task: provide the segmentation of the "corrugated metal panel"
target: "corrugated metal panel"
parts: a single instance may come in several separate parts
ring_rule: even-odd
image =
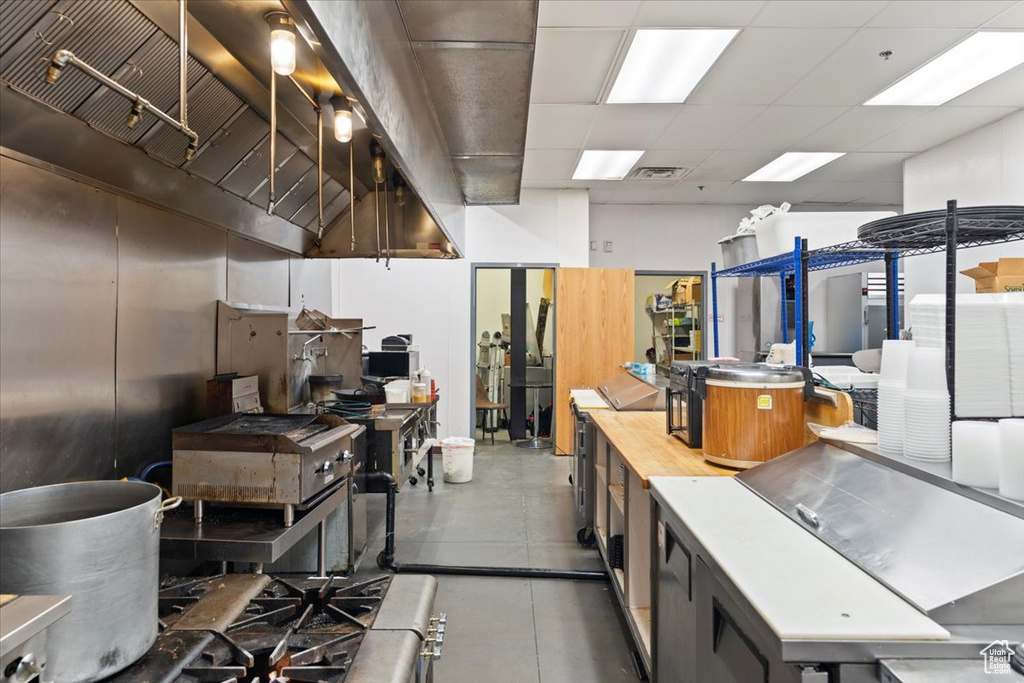
[[[243,198],[247,198],[269,177],[269,136],[243,160],[224,180],[220,182],[219,186]],[[278,162],[288,159],[296,151],[296,147],[284,137],[278,134],[277,156]]]
[[[308,200],[312,206],[317,207],[317,194],[318,172],[315,163],[279,201],[275,211],[277,215],[290,219]]]
[[[281,145],[279,145],[279,162],[275,179],[277,199],[281,200],[296,182],[314,165],[313,161],[299,150],[288,159],[281,154]],[[260,206],[267,205],[269,194],[269,178],[252,195],[249,200]]]
[[[157,31],[157,27],[127,2],[79,0],[68,5],[65,14],[69,20],[57,21],[57,15],[49,14],[40,19],[37,29],[53,45],[46,45],[42,40],[32,40],[3,70],[2,77],[16,87],[63,111],[72,112],[100,87],[95,80],[73,67],[65,67],[59,80],[53,85],[46,84],[44,79],[47,67],[46,61],[57,49],[67,49],[105,75],[113,73]],[[116,26],[116,38],[111,34]]]
[[[27,35],[32,36],[30,29],[38,23],[42,17],[48,13],[55,4],[53,0],[48,1],[40,0],[6,0],[3,4],[3,19],[0,23],[0,55],[4,55],[18,40]]]
[[[189,90],[189,126],[198,134],[200,147],[230,118],[245,104],[221,82],[211,74],[207,74],[194,86]],[[144,137],[138,144],[148,153],[172,165],[181,166],[185,161],[184,155],[188,142],[187,138],[177,130],[161,122],[153,129],[151,134]]]
[[[184,167],[187,171],[216,184],[236,166],[264,139],[269,139],[269,124],[256,112],[249,107],[245,108],[212,137],[208,145],[190,162]]]
[[[517,203],[519,199],[523,162],[523,156],[478,156],[453,159],[456,174],[464,190],[467,205],[508,204]]]
[[[178,109],[178,44],[162,32],[157,31],[112,77],[118,82],[149,100],[156,107],[174,115]],[[160,121],[150,113],[145,113],[134,129],[126,127],[125,119],[130,109],[130,102],[121,95],[102,86],[74,112],[76,116],[88,121],[92,126],[133,145]],[[190,55],[189,59],[188,80],[190,88],[209,72]]]
[[[288,219],[293,223],[316,230],[318,207],[315,195],[312,201],[308,202],[303,206],[293,215]],[[328,176],[324,184],[324,196],[325,216],[326,214],[326,207],[342,193],[344,189],[340,183],[334,179]]]
[[[400,9],[411,39],[415,41],[508,42],[533,44],[537,22],[538,2],[534,0],[490,0],[484,3],[477,0],[399,0]]]

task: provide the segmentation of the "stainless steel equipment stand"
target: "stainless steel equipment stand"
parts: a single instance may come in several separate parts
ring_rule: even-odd
[[[540,411],[539,390],[545,388],[550,388],[553,386],[551,382],[527,382],[519,384],[512,384],[512,388],[524,388],[533,390],[534,402],[534,414],[533,439],[521,441],[516,443],[516,447],[528,449],[550,449],[553,445],[551,439],[541,439],[539,436],[540,427],[539,423],[540,417]]]

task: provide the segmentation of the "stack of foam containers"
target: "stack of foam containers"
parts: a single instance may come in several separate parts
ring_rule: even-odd
[[[950,460],[950,399],[946,380],[944,351],[940,349],[914,347],[909,350],[906,383],[904,393],[904,442],[903,453],[908,459],[941,462]]]
[[[885,340],[883,344],[880,377],[878,384],[878,447],[881,452],[888,455],[902,456],[904,447],[905,393],[910,352],[916,344],[911,340]]]
[[[1000,443],[999,474],[999,494],[1005,497],[1024,502],[1024,419],[1002,419],[998,424]]]

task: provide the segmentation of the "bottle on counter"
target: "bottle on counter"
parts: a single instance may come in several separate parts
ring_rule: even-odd
[[[425,384],[428,390],[429,401],[433,401],[436,397],[436,387],[431,373],[425,368],[421,368],[419,372],[419,382]]]

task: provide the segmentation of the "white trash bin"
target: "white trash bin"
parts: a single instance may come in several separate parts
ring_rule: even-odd
[[[441,442],[442,448],[443,480],[448,483],[465,483],[472,480],[473,458],[475,446],[475,439],[460,437],[449,437]]]

